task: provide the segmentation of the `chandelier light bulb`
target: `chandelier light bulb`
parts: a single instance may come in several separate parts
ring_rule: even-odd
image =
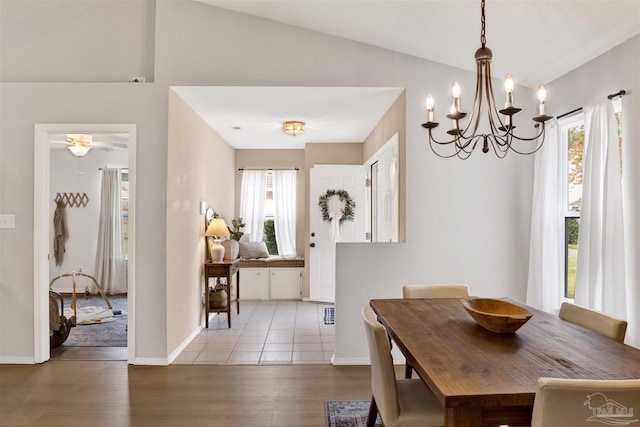
[[[451,93],[453,98],[453,102],[451,114],[454,114],[460,112],[460,95],[461,91],[459,83],[455,81],[452,86],[452,88]]]
[[[545,115],[545,104],[547,96],[546,90],[544,86],[540,85],[538,89],[539,112],[540,117],[541,116]]]
[[[461,91],[459,83],[456,81],[455,81],[452,86],[452,88],[451,93],[453,98],[458,98],[460,97],[460,93]]]
[[[505,108],[508,108],[513,107],[513,95],[514,83],[511,75],[510,74],[506,76],[505,81],[506,100],[505,104]]]
[[[514,87],[514,83],[511,75],[510,74],[506,76],[505,81],[505,90],[508,94],[513,92]]]
[[[426,100],[426,106],[427,110],[432,111],[433,111],[434,105],[433,97],[430,95],[429,95]]]
[[[433,99],[431,95],[427,96],[426,105],[428,116],[427,121],[429,122],[433,122],[433,117],[434,103]]]

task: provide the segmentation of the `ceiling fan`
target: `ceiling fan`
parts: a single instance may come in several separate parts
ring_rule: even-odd
[[[51,141],[52,143],[59,144],[66,144],[66,148],[73,154],[78,157],[84,156],[93,148],[109,151],[113,151],[115,149],[124,149],[128,147],[128,145],[124,143],[112,142],[104,142],[94,141],[92,135],[86,134],[66,134],[66,141]]]

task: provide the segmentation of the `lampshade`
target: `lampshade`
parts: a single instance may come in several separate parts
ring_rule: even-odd
[[[209,224],[205,233],[205,236],[221,237],[222,236],[230,236],[229,230],[223,218],[213,218]]]
[[[304,122],[296,121],[287,121],[283,123],[283,131],[295,137],[295,136],[304,132],[304,126],[305,126]]]

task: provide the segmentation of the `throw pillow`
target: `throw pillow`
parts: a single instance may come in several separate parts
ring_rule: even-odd
[[[268,258],[269,254],[265,242],[247,242],[239,241],[239,256],[244,259],[261,258]]]

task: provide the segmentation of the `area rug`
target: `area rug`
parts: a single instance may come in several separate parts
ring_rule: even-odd
[[[100,295],[92,295],[87,299],[82,295],[78,295],[76,302],[77,310],[77,327],[72,327],[68,339],[61,345],[69,347],[127,347],[127,295],[112,295],[107,296],[112,306],[112,310],[109,310],[105,302]],[[70,294],[63,295],[65,315],[70,311]]]
[[[333,307],[327,307],[329,308],[325,308],[324,323],[326,325],[331,325],[335,324],[335,308]]]
[[[365,427],[370,404],[370,400],[350,400],[348,401],[326,401],[325,404],[327,419],[327,423],[328,427]],[[379,415],[376,421],[376,426],[383,425]]]

